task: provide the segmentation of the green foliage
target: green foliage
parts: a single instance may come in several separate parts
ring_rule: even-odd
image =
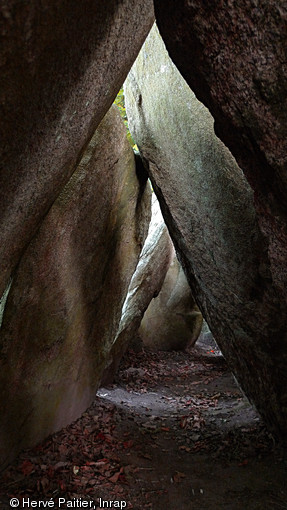
[[[128,123],[125,106],[124,95],[123,88],[121,88],[116,97],[114,104],[116,104],[119,109],[120,113],[126,127],[127,133],[127,137],[130,144],[135,151],[138,151],[138,148],[133,139],[131,134],[129,130]]]

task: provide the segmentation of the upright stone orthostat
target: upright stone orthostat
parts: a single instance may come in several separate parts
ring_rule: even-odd
[[[152,200],[152,214],[147,237],[141,253],[139,261],[130,283],[127,295],[123,306],[121,319],[117,333],[114,340],[102,382],[102,385],[112,382],[120,362],[122,356],[130,344],[138,338],[138,330],[145,312],[154,296],[159,294],[166,276],[167,271],[173,257],[174,249],[160,210],[159,204],[154,194]]]
[[[203,322],[202,315],[195,302],[185,275],[173,250],[173,255],[161,289],[157,296],[152,299],[142,319],[138,333],[144,345],[148,348],[155,351],[161,350],[166,351],[180,351],[193,346],[200,334]]]
[[[271,429],[281,437],[286,437],[287,426],[286,383],[286,307],[278,288],[272,281],[271,263],[268,257],[268,244],[261,232],[253,202],[253,193],[244,176],[230,152],[214,134],[213,119],[208,110],[196,98],[170,59],[156,28],[153,28],[138,57],[125,84],[126,105],[131,132],[143,156],[149,164],[149,173],[161,205],[165,220],[194,294],[216,340],[245,392],[252,400]]]
[[[76,419],[85,410],[95,397],[120,320],[122,306],[147,233],[150,217],[150,192],[144,182],[140,183],[136,175],[134,154],[126,138],[126,132],[117,108],[113,107],[99,125],[76,170],[49,211],[38,232],[24,254],[15,274],[5,308],[0,339],[0,464],[7,463],[21,448],[33,445],[46,436]]]
[[[33,237],[43,218],[75,169],[87,144],[99,123],[111,105],[127,74],[154,20],[153,1],[134,0],[110,1],[88,0],[32,0],[28,1],[2,0],[0,7],[0,297],[9,282],[11,273],[18,263],[25,248]]]

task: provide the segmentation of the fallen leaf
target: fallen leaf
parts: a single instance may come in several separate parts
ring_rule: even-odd
[[[187,417],[182,417],[180,423],[180,428],[185,429],[187,424]]]
[[[123,444],[123,445],[125,449],[130,448],[133,446],[134,442],[133,440],[127,440],[129,441],[125,441]]]
[[[58,483],[59,486],[61,490],[64,490],[62,491],[66,490],[66,485],[64,481],[63,480],[59,480]]]
[[[41,480],[42,491],[43,489],[44,493],[49,486],[49,482],[50,483],[48,478],[44,477]]]
[[[34,470],[34,465],[28,460],[24,460],[22,464],[21,465],[21,470],[22,472],[25,476],[29,476]]]
[[[184,473],[180,472],[176,472],[173,476],[173,481],[176,483],[178,483],[182,481],[186,476]]]
[[[68,466],[70,464],[67,462],[63,462],[61,461],[57,463],[54,466],[54,470],[57,470],[64,467]]]
[[[123,473],[124,468],[122,467],[121,466],[120,470],[111,477],[108,479],[113,483],[117,483],[121,474]]]
[[[185,450],[183,451],[190,452],[191,450],[191,448],[187,446],[183,445],[178,448],[181,450]]]
[[[210,398],[213,399],[211,400],[219,398],[221,395],[222,394],[218,393],[214,395]]]
[[[140,456],[146,459],[152,460],[152,456],[149,454],[145,453],[141,453]]]

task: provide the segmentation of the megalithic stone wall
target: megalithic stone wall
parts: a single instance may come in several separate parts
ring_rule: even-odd
[[[286,59],[287,49],[287,3],[274,0],[231,0],[227,2],[212,2],[204,0],[155,0],[155,13],[159,28],[169,53],[175,64],[199,99],[209,108],[215,119],[215,129],[217,134],[231,150],[246,176],[254,192],[254,200],[259,227],[265,238],[265,248],[257,265],[266,268],[258,291],[266,305],[266,313],[259,319],[265,330],[263,343],[268,344],[272,359],[272,372],[277,375],[271,380],[267,379],[272,390],[279,398],[271,398],[271,406],[276,412],[280,434],[286,436],[287,388],[286,310],[287,306],[287,73]],[[264,299],[272,284],[275,298]],[[258,374],[259,378],[265,379],[265,375]]]
[[[103,386],[112,382],[120,363],[121,358],[129,346],[136,343],[138,339],[138,332],[143,316],[154,296],[160,293],[165,277],[173,256],[174,249],[160,210],[159,204],[154,194],[152,195],[152,214],[147,237],[141,253],[139,261],[130,283],[127,295],[123,306],[121,319],[117,333],[115,337],[106,369],[102,381]]]
[[[135,158],[126,136],[126,130],[115,105],[105,117],[96,131],[75,172],[49,211],[38,232],[24,254],[15,274],[5,308],[0,339],[0,464],[8,463],[21,448],[33,445],[46,436],[76,419],[85,410],[95,397],[120,321],[122,306],[146,236],[150,219],[150,191],[145,182],[139,182],[135,169]]]
[[[271,430],[281,437],[287,436],[286,378],[287,351],[286,346],[286,307],[276,286],[272,280],[271,263],[268,257],[268,244],[261,232],[253,202],[253,193],[243,173],[229,151],[214,133],[213,118],[205,106],[199,102],[169,57],[156,28],[153,28],[128,76],[125,86],[126,106],[130,129],[143,157],[147,160],[154,189],[159,199],[166,223],[198,304],[215,338],[246,394],[255,404]]]
[[[151,301],[145,313],[141,322],[138,334],[143,343],[148,349],[156,351],[180,351],[193,346],[196,342],[201,332],[203,321],[202,315],[198,308],[192,295],[191,290],[183,270],[173,250],[173,256],[160,292]]]
[[[153,2],[149,0],[102,1],[98,0],[32,0],[28,1],[2,0],[0,6],[0,297],[9,281],[11,273],[18,263],[25,248],[33,237],[43,218],[75,169],[87,144],[99,123],[111,105],[127,74],[153,22]]]

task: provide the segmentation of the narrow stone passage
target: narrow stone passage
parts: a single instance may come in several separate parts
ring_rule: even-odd
[[[1,510],[9,507],[10,498],[19,498],[21,508],[33,508],[32,501],[47,501],[51,498],[57,508],[123,508],[163,510],[167,508],[185,510],[240,510],[245,507],[249,510],[286,509],[286,460],[282,451],[274,445],[272,438],[265,429],[257,413],[240,391],[215,345],[200,344],[188,352],[135,352],[131,349],[122,362],[116,383],[106,388],[101,388],[94,403],[82,417],[64,430],[52,436],[35,448],[22,453],[11,467],[4,472],[0,493]]]

